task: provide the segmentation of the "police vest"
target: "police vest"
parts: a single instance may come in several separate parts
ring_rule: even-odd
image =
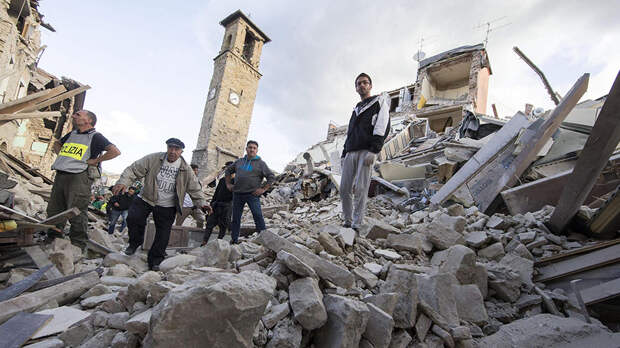
[[[88,168],[87,160],[90,159],[91,153],[91,143],[94,136],[97,132],[93,129],[87,133],[81,134],[76,130],[72,131],[69,137],[63,145],[51,169],[72,173],[80,173],[84,171]]]

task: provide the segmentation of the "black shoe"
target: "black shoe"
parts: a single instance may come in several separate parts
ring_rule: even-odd
[[[124,251],[126,255],[133,255],[135,252],[137,248],[131,247],[133,246],[129,246],[124,250],[126,251]]]
[[[343,227],[348,228],[352,227],[351,226],[351,224],[349,223],[345,223],[344,222]]]
[[[159,265],[151,265],[153,266],[149,266],[149,270],[157,272],[161,270],[160,269]]]

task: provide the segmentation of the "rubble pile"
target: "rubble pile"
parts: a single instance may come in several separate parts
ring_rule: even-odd
[[[535,281],[534,258],[580,247],[586,243],[551,234],[541,223],[550,217],[551,207],[523,215],[509,216],[498,214],[487,216],[474,208],[463,208],[459,203],[432,212],[427,209],[411,214],[397,211],[379,196],[370,200],[368,224],[358,232],[337,224],[338,217],[325,215],[337,210],[337,201],[332,198],[300,205],[292,211],[275,211],[270,221],[280,226],[246,238],[237,246],[222,240],[212,240],[206,246],[170,253],[158,272],[147,271],[146,254],[140,253],[130,256],[115,252],[99,257],[91,252],[83,254],[66,240],[57,239],[45,249],[50,260],[64,276],[81,274],[69,288],[67,282],[32,292],[41,299],[27,310],[37,313],[46,313],[68,308],[76,310],[80,319],[38,343],[45,346],[128,347],[210,346],[215,347],[456,347],[493,346],[499,339],[523,343],[524,338],[515,336],[513,328],[532,327],[532,322],[542,322],[550,326],[536,329],[532,335],[541,342],[554,342],[548,335],[566,329],[572,336],[558,335],[570,343],[586,339],[610,340],[618,337],[595,320],[593,324],[586,324],[577,304],[561,291],[550,291]],[[100,222],[93,222],[89,231],[89,237],[117,252],[125,242],[121,233],[108,236]],[[14,285],[32,273],[23,268],[12,268],[6,286]],[[8,308],[26,294],[0,303],[0,309]],[[71,288],[71,293],[58,297],[56,291]],[[0,321],[10,318],[4,313]]]

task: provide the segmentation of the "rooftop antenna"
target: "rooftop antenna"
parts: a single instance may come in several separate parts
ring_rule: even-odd
[[[487,46],[490,32],[509,25],[511,24],[510,22],[497,26],[493,26],[492,28],[492,23],[494,23],[502,20],[507,18],[507,16],[503,16],[486,22],[475,27],[474,28],[474,29],[478,29],[483,28],[486,26],[486,33],[484,41],[484,47],[486,48]]]
[[[419,40],[418,51],[414,54],[413,59],[419,63],[422,60],[426,57],[426,53],[423,51],[424,41],[428,41],[429,40],[425,40],[425,37],[422,35],[421,35]],[[436,34],[435,36],[431,36],[431,38],[436,37]],[[428,39],[428,37],[426,38],[426,39]]]

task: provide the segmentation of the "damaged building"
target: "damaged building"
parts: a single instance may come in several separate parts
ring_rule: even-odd
[[[43,21],[43,16],[38,10],[38,0],[3,0],[0,4],[0,153],[3,158],[0,162],[0,168],[7,172],[18,171],[26,171],[25,175],[44,176],[47,182],[54,174],[50,167],[56,156],[52,151],[51,144],[71,130],[70,116],[76,111],[83,108],[86,90],[90,87],[68,78],[59,78],[38,67],[46,46],[41,44],[41,29],[55,31],[51,25]]]
[[[267,229],[258,232],[249,213],[242,218],[240,244],[231,244],[229,236],[202,244],[205,230],[187,223],[172,227],[166,257],[157,271],[148,271],[146,252],[151,248],[157,228],[149,221],[140,250],[130,255],[122,253],[129,240],[125,231],[108,232],[107,219],[91,210],[86,251],[61,238],[41,241],[49,226],[78,214],[77,207],[48,218],[44,213],[50,187],[23,167],[0,173],[0,185],[15,194],[15,209],[0,204],[0,209],[0,312],[0,340],[10,346],[45,347],[299,347],[427,348],[432,347],[618,347],[620,326],[617,313],[620,305],[620,211],[618,145],[620,138],[620,73],[607,96],[579,102],[588,87],[589,74],[584,74],[550,111],[527,107],[507,120],[485,115],[490,67],[485,47],[476,44],[447,51],[422,61],[415,83],[389,91],[392,129],[373,169],[365,222],[358,230],[342,226],[339,163],[347,129],[330,122],[326,138],[295,158],[260,199]],[[83,104],[83,86],[66,86],[66,79],[41,80],[42,71],[27,69],[28,91],[2,104],[5,124],[18,129],[24,120],[51,122],[64,129],[69,110]],[[214,74],[195,160],[210,169],[238,154],[243,144],[207,142],[209,132],[225,134],[223,110],[240,107],[239,135],[245,131],[254,96],[246,88],[244,93]],[[237,56],[250,47],[258,48],[256,27],[238,10],[222,22],[227,34],[215,68],[258,66],[252,55]],[[14,136],[7,141],[6,158],[26,159],[28,149],[10,150]],[[259,76],[252,71],[250,84],[255,91]],[[214,194],[215,188],[204,185],[208,197]],[[61,101],[56,99],[69,92],[77,93]],[[6,157],[0,151],[0,166]]]

